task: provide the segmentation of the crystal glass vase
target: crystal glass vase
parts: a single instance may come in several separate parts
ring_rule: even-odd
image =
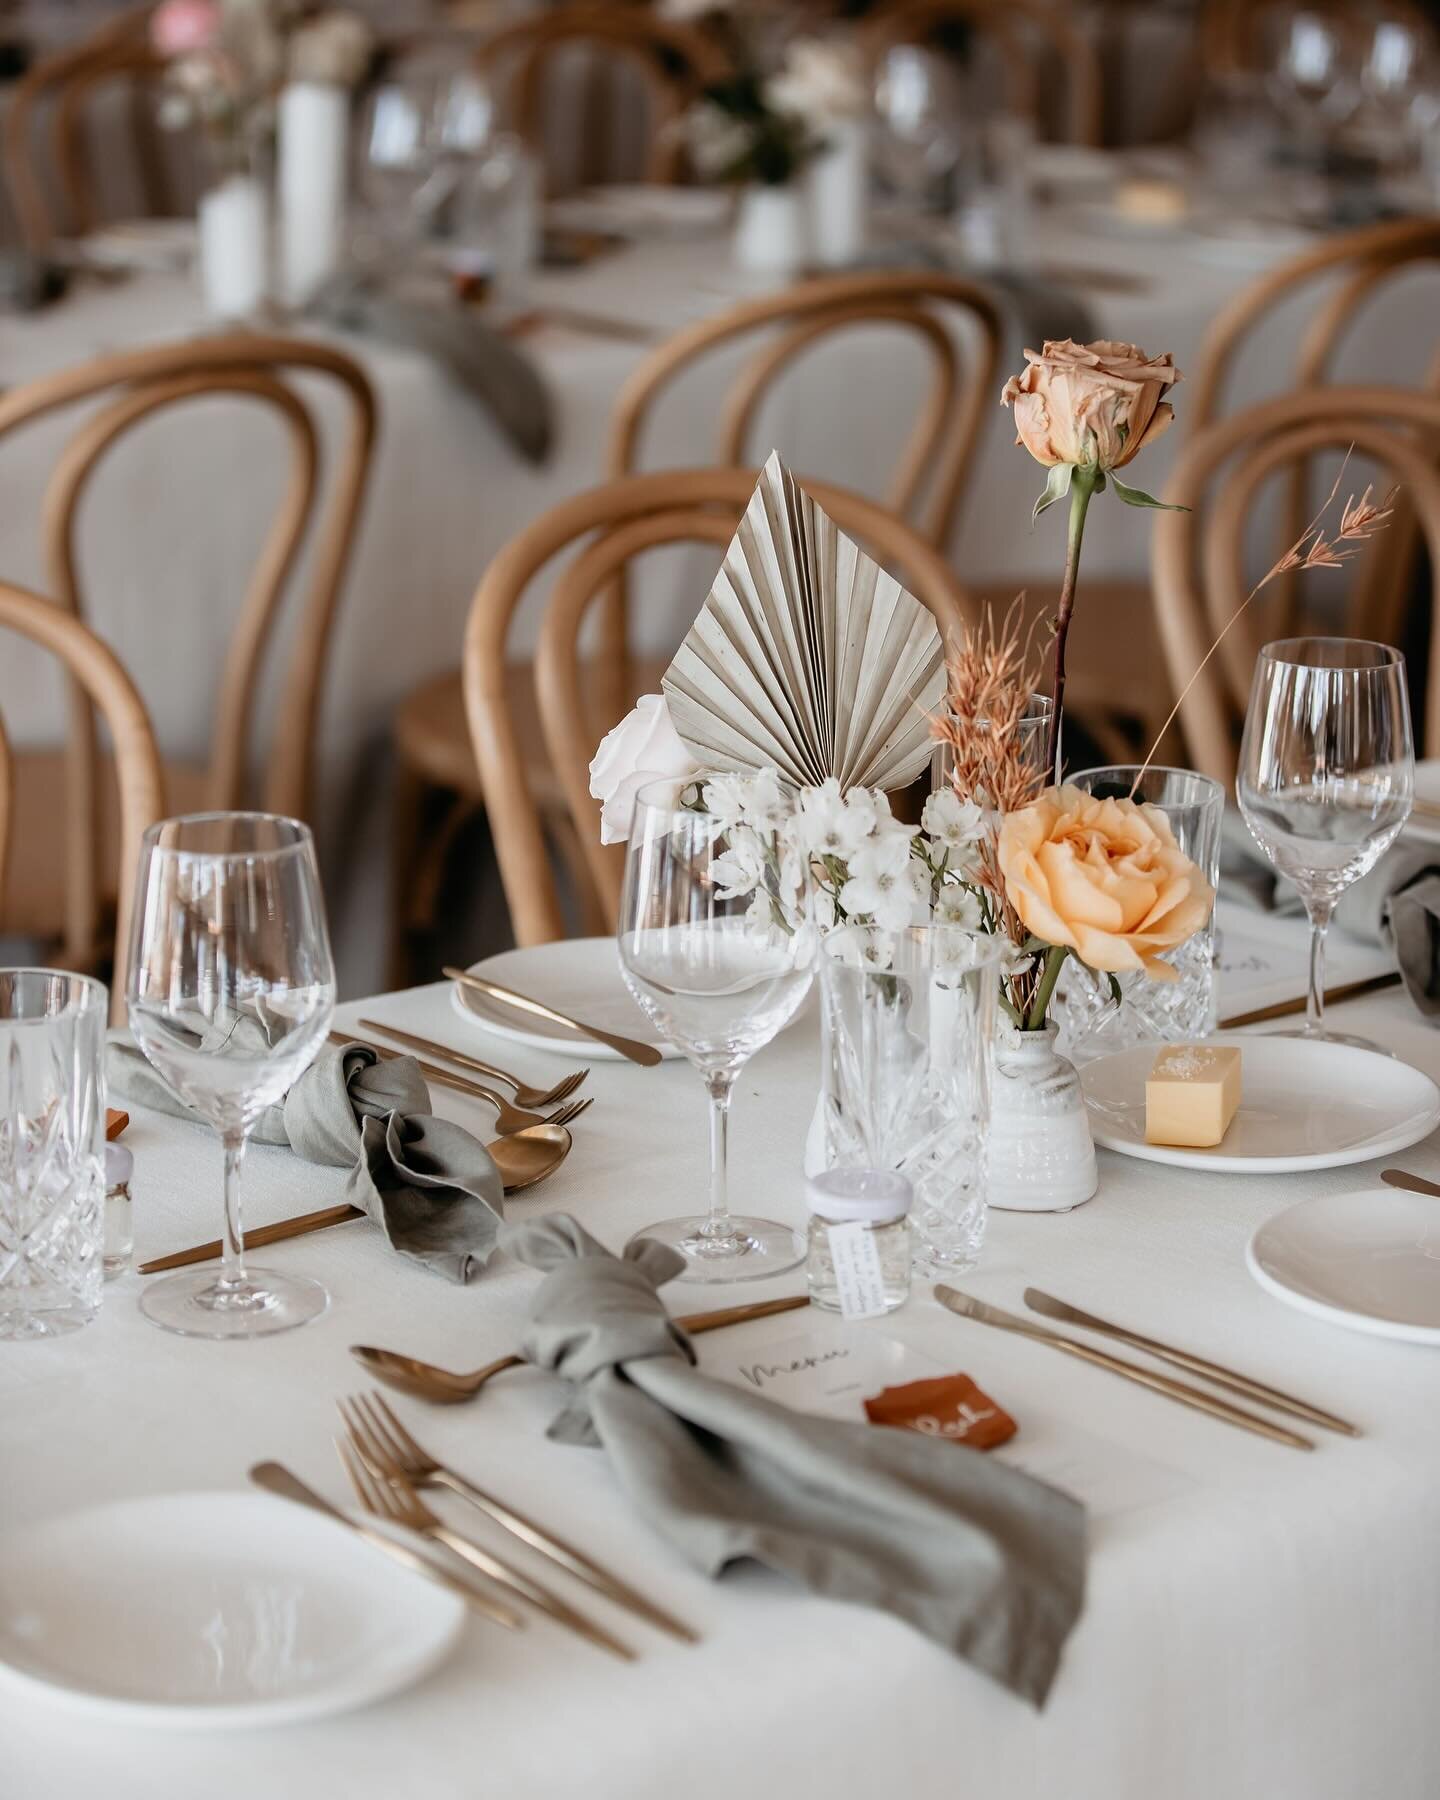
[[[912,1182],[911,1218],[916,1266],[923,1274],[952,1274],[974,1265],[983,1242],[986,1205],[986,1142],[990,1116],[990,1069],[1001,951],[1000,940],[945,924],[895,930],[852,924],[830,932],[822,946],[823,1047],[821,1112],[823,1136],[806,1157],[812,1173],[818,1168],[859,1167],[900,1171]]]
[[[45,1337],[76,1329],[94,1317],[102,1296],[103,1268],[105,1083],[103,1065],[107,1000],[106,988],[89,978],[42,969],[0,970],[0,1339]]]

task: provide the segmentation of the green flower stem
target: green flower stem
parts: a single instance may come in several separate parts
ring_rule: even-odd
[[[1074,600],[1081,546],[1088,505],[1092,495],[1103,487],[1104,477],[1097,464],[1081,464],[1074,467],[1070,485],[1070,505],[1066,562],[1056,622],[1054,646],[1054,668],[1052,684],[1053,706],[1048,735],[1046,765],[1058,783],[1060,773],[1058,759],[1065,684],[1065,649]]]
[[[1068,946],[1051,946],[1046,953],[1040,980],[1023,1027],[1027,1030],[1039,1030],[1045,1026],[1048,1010],[1059,974],[1068,953]]]

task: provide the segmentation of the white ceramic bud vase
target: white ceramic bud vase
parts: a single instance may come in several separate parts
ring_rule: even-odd
[[[735,224],[734,253],[737,266],[749,273],[776,276],[792,276],[806,260],[809,248],[805,194],[799,186],[754,184],[741,190]]]
[[[1050,1022],[1043,1029],[1023,1032],[1007,1021],[997,1027],[992,1080],[987,1197],[992,1208],[1022,1211],[1068,1211],[1092,1198],[1098,1185],[1096,1159],[1079,1078],[1074,1065],[1055,1050],[1058,1027]]]
[[[245,320],[256,314],[268,295],[269,212],[265,188],[256,176],[238,172],[222,176],[200,199],[198,213],[199,263],[204,306],[210,315],[221,320]]]
[[[807,169],[812,247],[817,261],[826,267],[842,267],[856,261],[865,249],[868,206],[869,159],[868,132],[864,119],[843,119],[827,123],[824,128],[825,147]]]
[[[343,246],[349,118],[349,94],[337,85],[308,81],[291,83],[281,92],[278,111],[280,236],[285,300],[291,307],[305,304],[340,264]]]

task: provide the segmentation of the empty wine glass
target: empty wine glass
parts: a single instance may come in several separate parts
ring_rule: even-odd
[[[804,1256],[804,1239],[786,1224],[729,1213],[726,1171],[728,1113],[733,1085],[743,1064],[792,1020],[809,990],[813,969],[813,933],[796,925],[799,873],[788,864],[778,829],[761,821],[727,824],[719,815],[685,806],[674,781],[642,787],[636,799],[621,900],[618,941],[622,972],[629,990],[662,1035],[677,1046],[700,1073],[710,1100],[710,1204],[708,1213],[669,1219],[636,1235],[669,1243],[687,1258],[682,1281],[725,1282],[765,1277],[795,1266]]]
[[[1299,888],[1311,924],[1311,946],[1307,1017],[1304,1027],[1284,1034],[1375,1047],[1366,1040],[1330,1031],[1324,1027],[1324,943],[1328,925],[1342,891],[1371,868],[1397,836],[1410,812],[1413,797],[1414,751],[1403,654],[1380,643],[1345,638],[1298,638],[1270,643],[1257,659],[1241,751],[1237,787],[1240,809],[1253,836],[1277,868]]]
[[[1332,133],[1357,110],[1361,96],[1358,66],[1343,20],[1324,13],[1302,10],[1278,15],[1278,29],[1271,32],[1270,93],[1293,131],[1302,171],[1301,206],[1325,208],[1330,204],[1329,149]]]
[[[205,1268],[172,1275],[147,1287],[140,1308],[154,1323],[186,1335],[219,1338],[259,1336],[295,1327],[323,1313],[329,1298],[319,1282],[246,1266],[238,1187],[246,1141],[262,1111],[285,1094],[323,1045],[335,1007],[335,980],[311,833],[298,821],[257,813],[213,813],[161,821],[146,834],[140,859],[127,996],[130,1027],[141,1050],[175,1094],[215,1127],[224,1147],[224,1249],[220,1272]]]
[[[961,158],[962,144],[958,122],[963,115],[957,73],[948,58],[918,45],[898,44],[886,52],[877,68],[872,97],[881,128],[875,145],[879,169],[885,181],[903,203],[922,211],[932,207]]]

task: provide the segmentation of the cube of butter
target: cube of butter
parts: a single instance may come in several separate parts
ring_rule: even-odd
[[[1146,1142],[1194,1149],[1220,1145],[1241,1101],[1241,1050],[1231,1046],[1177,1045],[1159,1050],[1146,1084]]]

